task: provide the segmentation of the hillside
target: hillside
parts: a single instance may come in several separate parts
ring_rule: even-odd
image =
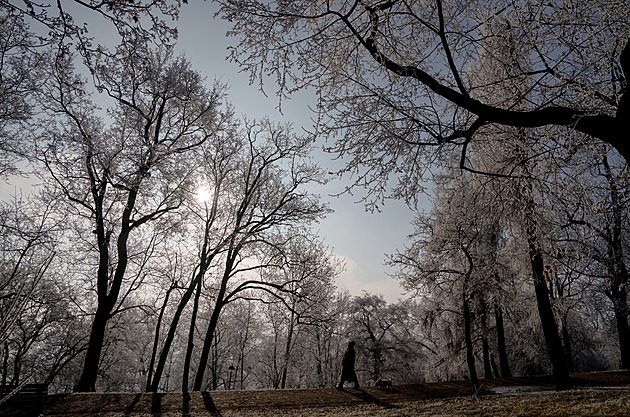
[[[556,394],[549,377],[520,378],[505,378],[482,380],[482,400],[474,399],[471,384],[467,381],[404,385],[394,385],[393,390],[379,390],[373,387],[351,388],[340,391],[333,389],[314,389],[227,391],[180,393],[81,393],[47,396],[45,404],[39,407],[32,402],[22,403],[17,399],[0,407],[0,415],[78,416],[231,416],[243,415],[254,416],[281,415],[386,415],[391,416],[414,415],[500,415],[510,409],[515,413],[523,415],[611,415],[630,414],[630,371],[572,374],[576,390]],[[551,412],[550,407],[562,407]]]

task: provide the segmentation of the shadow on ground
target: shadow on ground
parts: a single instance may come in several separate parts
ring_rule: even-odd
[[[177,393],[81,393],[48,395],[42,403],[19,403],[19,398],[11,399],[0,406],[0,416],[29,416],[33,415],[56,416],[87,416],[103,414],[111,414],[131,416],[140,414],[157,415],[168,413],[187,415],[198,413],[221,417],[221,410],[258,409],[276,409],[361,404],[374,404],[388,408],[397,408],[396,402],[467,396],[473,395],[473,389],[469,381],[444,382],[423,384],[395,385],[391,390],[380,390],[372,387],[360,388],[348,388],[340,391],[333,388],[315,389],[228,391]],[[510,390],[529,389],[553,389],[553,378],[542,376],[525,378],[502,378],[481,380],[482,394],[506,393]],[[576,387],[595,386],[630,386],[630,371],[572,374],[573,383]]]

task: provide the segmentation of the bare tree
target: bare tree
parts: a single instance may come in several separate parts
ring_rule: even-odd
[[[319,107],[328,132],[344,131],[343,137],[332,149],[349,157],[348,169],[366,165],[374,170],[373,179],[383,170],[404,169],[403,183],[422,168],[415,161],[449,144],[461,148],[463,152],[477,130],[488,123],[529,129],[548,125],[566,126],[563,132],[580,131],[609,144],[628,160],[630,153],[625,136],[625,119],[629,110],[626,79],[630,66],[630,27],[627,22],[628,4],[612,1],[584,2],[568,0],[552,5],[543,2],[519,1],[507,5],[503,2],[434,1],[428,2],[399,0],[334,2],[324,1],[302,1],[269,3],[255,1],[220,0],[222,15],[235,25],[232,34],[241,36],[231,56],[258,81],[271,74],[278,82],[281,95],[312,85],[319,94]],[[520,68],[518,74],[504,73],[503,80],[515,76],[533,77],[532,88],[504,103],[487,102],[477,95],[480,85],[473,79],[474,64],[486,50],[483,45],[485,28],[498,16],[505,19],[518,37],[532,52],[532,66]],[[376,155],[387,155],[386,159],[378,163]]]
[[[274,276],[260,274],[260,279],[250,278],[248,274],[282,265],[284,257],[282,249],[286,242],[291,241],[291,235],[300,235],[302,227],[327,213],[328,209],[319,203],[316,197],[301,188],[311,183],[323,181],[323,173],[305,157],[312,145],[308,139],[294,135],[286,126],[278,126],[266,121],[258,123],[247,123],[244,130],[245,144],[243,158],[238,170],[238,180],[234,184],[235,201],[231,211],[229,239],[222,257],[223,265],[220,270],[212,313],[205,335],[197,372],[194,383],[194,390],[201,390],[213,336],[221,312],[225,305],[239,299],[257,298],[251,291],[262,291],[283,299],[283,294],[291,292],[290,281],[276,281]]]
[[[603,146],[594,146],[576,156],[574,165],[557,189],[550,190],[549,199],[559,213],[555,220],[556,226],[565,232],[564,245],[558,247],[567,249],[557,253],[561,256],[555,262],[554,268],[561,268],[566,274],[575,272],[581,275],[597,277],[598,287],[612,302],[620,348],[621,368],[628,368],[630,364],[630,328],[628,324],[628,305],[627,296],[628,274],[627,247],[624,243],[630,231],[628,226],[628,182],[627,177],[628,165]]]
[[[0,318],[0,345],[4,344],[12,332],[13,326],[17,324],[39,283],[46,272],[55,255],[56,240],[53,236],[56,224],[52,215],[52,204],[48,206],[39,206],[16,197],[12,202],[2,203],[0,207],[0,235],[2,247],[0,267]]]
[[[53,69],[54,79],[42,93],[42,102],[50,118],[36,126],[35,135],[46,132],[35,139],[43,153],[37,155],[45,170],[41,175],[68,204],[69,214],[77,215],[91,231],[84,229],[77,230],[82,241],[94,243],[92,247],[98,259],[94,279],[98,300],[83,372],[76,388],[81,391],[94,390],[107,323],[115,310],[124,284],[130,255],[128,243],[131,236],[144,225],[162,218],[180,207],[192,172],[184,154],[214,137],[221,128],[224,116],[219,111],[222,89],[216,85],[212,91],[206,88],[200,75],[192,70],[185,58],[173,58],[169,48],[151,50],[142,38],[128,39],[110,54],[104,48],[100,55],[94,56],[93,78],[95,87],[114,102],[110,112],[112,123],[108,126],[100,119],[96,108],[90,101],[85,81],[73,73],[71,56],[65,51],[56,52]]]
[[[4,177],[18,172],[17,163],[25,152],[23,141],[19,140],[20,136],[16,134],[24,124],[33,114],[33,93],[40,85],[44,77],[42,57],[37,48],[40,41],[29,31],[29,27],[20,14],[16,13],[2,3],[0,7],[0,147],[2,153],[0,157],[0,176]]]

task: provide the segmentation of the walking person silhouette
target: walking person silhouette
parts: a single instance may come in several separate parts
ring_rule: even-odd
[[[350,341],[341,361],[342,368],[341,373],[340,381],[337,387],[338,390],[342,390],[344,382],[354,382],[354,388],[359,388],[357,376],[355,370],[355,365],[356,353],[354,347],[355,343],[354,341]]]

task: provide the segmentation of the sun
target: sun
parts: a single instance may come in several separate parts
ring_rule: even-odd
[[[208,186],[200,186],[197,190],[196,194],[196,198],[199,203],[204,203],[209,202],[212,198],[213,194]]]

